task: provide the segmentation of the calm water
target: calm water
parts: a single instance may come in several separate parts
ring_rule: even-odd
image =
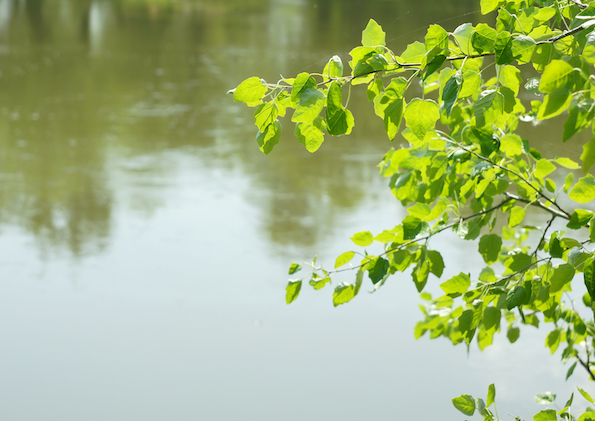
[[[374,168],[389,144],[361,91],[352,100],[357,125],[351,138],[329,139],[318,153],[310,156],[289,134],[268,158],[258,152],[250,110],[234,103],[224,92],[254,74],[272,79],[304,70],[319,70],[333,53],[347,59],[346,52],[359,42],[361,30],[371,16],[387,29],[389,44],[396,49],[424,36],[424,27],[439,20],[452,31],[460,22],[480,20],[477,1],[233,0],[204,1],[0,0],[0,397],[0,419],[8,421],[151,420],[342,420],[461,419],[449,399],[465,392],[484,397],[489,384],[496,381],[501,419],[509,412],[529,417],[538,409],[531,396],[549,389],[560,393],[563,404],[573,385],[563,383],[566,368],[542,346],[542,337],[528,330],[516,346],[509,346],[502,334],[485,353],[454,348],[444,341],[413,340],[413,326],[419,315],[417,294],[408,276],[393,280],[373,296],[363,293],[350,305],[332,309],[330,290],[315,293],[305,288],[298,302],[285,307],[284,292],[288,262],[317,256],[331,266],[335,255],[351,248],[348,236],[365,228],[377,231],[397,224],[404,215]],[[476,246],[444,237],[451,272],[476,269],[466,258]],[[581,147],[575,143],[563,146],[576,156]],[[587,382],[579,372],[574,381]]]

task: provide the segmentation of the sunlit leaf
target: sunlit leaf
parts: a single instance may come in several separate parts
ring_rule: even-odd
[[[573,200],[579,203],[585,203],[590,202],[595,199],[595,177],[589,174],[587,175],[579,179],[579,180],[572,189],[569,194],[569,197]]]
[[[355,252],[351,251],[347,251],[349,252],[345,252],[338,256],[335,262],[335,268],[338,268],[346,264],[350,261],[352,260],[355,255]]]
[[[545,68],[544,72],[543,72],[539,86],[539,90],[544,93],[552,93],[555,89],[564,87],[567,88],[567,86],[571,80],[571,77],[574,70],[572,66],[563,60],[552,60]]]
[[[385,45],[385,41],[386,35],[382,28],[374,19],[370,19],[366,27],[362,33],[362,46],[374,47],[381,45]]]
[[[479,251],[483,258],[485,262],[489,265],[497,261],[498,257],[502,244],[502,239],[499,235],[493,234],[487,234],[482,236],[479,242]]]
[[[591,140],[583,145],[583,151],[580,158],[582,162],[582,169],[583,173],[587,173],[590,169],[595,163],[595,138],[592,138]]]
[[[354,236],[350,239],[357,245],[363,247],[369,246],[373,241],[373,235],[368,231],[364,231],[354,234]]]
[[[465,293],[468,289],[470,285],[470,279],[469,275],[461,272],[460,274],[453,277],[444,283],[440,284],[440,288],[447,294],[461,294]]]
[[[476,406],[475,407],[475,402],[472,396],[468,395],[462,395],[452,399],[453,405],[461,412],[466,415],[471,416],[474,414]]]
[[[333,296],[333,304],[335,307],[342,304],[346,303],[353,299],[355,295],[355,286],[351,284],[346,283],[342,283],[337,286],[334,291]]]
[[[404,115],[407,125],[416,136],[419,139],[423,140],[428,130],[432,129],[439,118],[439,107],[433,100],[422,100],[418,98],[414,98],[406,107]]]
[[[295,300],[298,296],[300,292],[302,284],[302,283],[301,279],[297,281],[289,281],[289,282],[286,288],[286,304],[289,304]]]
[[[233,92],[234,97],[234,101],[240,101],[249,104],[255,103],[262,99],[267,91],[267,87],[263,84],[260,78],[256,77],[252,77],[242,82]]]
[[[264,132],[259,131],[257,134],[256,139],[260,149],[264,154],[269,154],[275,146],[279,142],[281,135],[281,125],[279,121],[275,121],[275,122],[267,126]]]

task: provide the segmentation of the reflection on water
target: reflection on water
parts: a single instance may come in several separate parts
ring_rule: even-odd
[[[518,408],[536,393],[555,387],[566,373],[561,366],[517,379],[518,368],[497,365],[506,346],[473,360],[482,373],[460,374],[469,367],[462,351],[445,344],[411,343],[417,296],[409,280],[396,279],[371,298],[365,293],[349,308],[332,309],[327,294],[304,291],[304,298],[287,309],[282,302],[287,259],[319,252],[326,260],[349,247],[347,237],[360,229],[379,230],[397,221],[401,212],[374,168],[389,144],[362,91],[354,90],[351,106],[358,122],[351,137],[329,139],[315,155],[308,154],[292,137],[289,123],[280,145],[266,158],[257,150],[251,112],[224,93],[253,74],[273,79],[306,70],[319,71],[330,56],[340,54],[344,61],[371,16],[383,25],[395,50],[424,35],[423,27],[441,20],[450,30],[462,22],[479,20],[477,0],[415,2],[400,0],[0,0],[0,282],[0,330],[2,337],[0,374],[1,419],[77,420],[112,419],[304,420],[418,419],[423,396],[441,396],[426,418],[458,419],[450,407],[450,396],[480,390],[496,379],[503,385],[498,394]],[[459,248],[447,247],[448,261],[467,264],[474,245],[468,242]],[[539,344],[536,353],[504,359],[531,362],[545,356]],[[366,405],[335,404],[355,392]]]
[[[411,10],[406,2],[317,1],[313,0],[270,1],[86,1],[0,0],[0,89],[0,161],[3,182],[0,223],[20,226],[35,235],[43,249],[59,246],[67,247],[73,255],[101,250],[109,242],[114,203],[113,162],[134,161],[135,157],[157,156],[170,149],[182,149],[196,158],[200,166],[239,169],[254,180],[253,204],[263,207],[263,229],[274,243],[313,246],[333,230],[338,213],[351,209],[367,197],[376,177],[372,165],[387,146],[377,125],[365,121],[371,114],[368,105],[355,110],[360,128],[350,139],[337,139],[317,156],[309,157],[288,134],[283,141],[289,144],[276,150],[276,158],[265,161],[253,145],[250,112],[236,105],[222,93],[253,73],[273,77],[277,73],[292,74],[301,69],[321,66],[332,53],[344,53],[358,41],[360,30],[368,16],[391,16],[383,22],[397,43],[417,35],[414,31],[424,24],[411,19]],[[143,167],[142,177],[171,172],[173,168]],[[414,11],[426,21],[443,15],[432,9]],[[471,1],[459,3],[456,10],[470,10]],[[358,153],[365,158],[352,161],[349,156]]]

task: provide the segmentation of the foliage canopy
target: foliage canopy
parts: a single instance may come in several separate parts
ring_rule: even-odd
[[[233,91],[234,99],[255,108],[256,141],[264,154],[270,153],[281,138],[281,118],[291,109],[295,135],[310,153],[318,150],[326,136],[349,135],[356,121],[347,107],[352,86],[363,85],[390,141],[400,135],[409,145],[390,149],[379,164],[380,174],[388,179],[393,195],[406,207],[408,215],[397,225],[380,233],[358,232],[351,239],[357,247],[383,246],[379,254],[350,250],[338,256],[332,270],[313,262],[306,264],[311,270],[300,279],[290,280],[285,292],[288,305],[298,297],[303,282],[322,290],[338,271],[355,270],[355,281],[334,286],[333,305],[345,304],[358,295],[366,276],[375,291],[393,274],[408,271],[423,301],[423,318],[415,327],[415,336],[445,337],[455,345],[476,342],[481,350],[491,345],[495,333],[505,330],[509,342],[516,342],[524,325],[548,328],[545,346],[553,353],[560,348],[562,363],[570,362],[567,379],[580,364],[595,381],[595,325],[592,317],[595,310],[595,226],[594,211],[587,209],[595,198],[595,178],[588,172],[595,163],[595,137],[584,144],[580,164],[565,156],[546,158],[516,131],[520,125],[559,117],[564,119],[561,143],[587,129],[595,136],[595,78],[591,72],[595,61],[595,3],[584,4],[577,0],[480,0],[482,14],[498,11],[494,25],[462,23],[452,33],[437,25],[430,25],[423,42],[415,42],[398,54],[386,46],[386,35],[378,23],[371,19],[362,34],[361,45],[351,50],[348,75],[339,56],[332,57],[320,73],[304,73],[271,84],[255,76],[244,81]],[[485,266],[479,273],[460,273],[439,283],[442,294],[434,297],[424,289],[431,276],[441,278],[446,264],[439,250],[430,249],[428,240],[446,230],[452,230],[462,239],[475,242]],[[477,411],[486,420],[497,419],[489,408],[494,403],[495,387],[490,385],[486,401],[466,395],[453,399],[454,406],[469,417]],[[534,420],[576,419],[569,411],[572,396],[562,411],[547,409],[535,415]],[[545,227],[535,227],[524,223],[527,212],[547,215]],[[579,304],[568,294],[582,277],[587,291]],[[537,395],[540,403],[553,403],[552,394]],[[293,263],[288,274],[301,272],[303,266]],[[595,419],[592,412],[584,412],[578,420]],[[587,391],[578,390],[588,402],[594,403]]]

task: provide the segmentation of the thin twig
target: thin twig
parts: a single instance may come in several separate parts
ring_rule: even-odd
[[[593,372],[591,370],[589,366],[590,362],[589,361],[589,355],[587,351],[587,363],[584,362],[581,358],[577,356],[577,358],[581,365],[586,369],[590,376],[592,380],[595,380],[595,376]]]
[[[545,229],[544,230],[543,234],[537,245],[535,250],[532,255],[535,256],[536,256],[541,244],[545,239],[547,232],[551,226],[557,215],[553,215],[551,219],[549,220],[547,225]]]

